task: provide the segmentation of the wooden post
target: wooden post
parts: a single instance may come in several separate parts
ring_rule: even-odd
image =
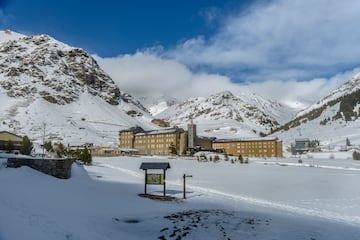
[[[184,173],[183,178],[183,199],[186,199],[186,176]]]
[[[167,195],[166,194],[165,192],[166,190],[166,170],[164,169],[163,171],[164,177],[163,192],[163,196]]]
[[[147,192],[147,170],[145,170],[145,184],[144,193],[146,196]]]

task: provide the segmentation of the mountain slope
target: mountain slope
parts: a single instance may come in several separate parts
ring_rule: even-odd
[[[179,102],[180,101],[175,98],[168,96],[164,94],[151,94],[153,95],[145,96],[139,96],[137,97],[144,107],[146,107],[150,113],[154,116],[158,115],[159,114],[167,109],[172,106],[179,103]]]
[[[277,130],[275,134],[290,141],[292,136],[302,136],[320,140],[325,145],[344,145],[346,138],[348,138],[355,143],[360,144],[360,136],[357,132],[357,130],[360,126],[360,110],[360,73],[358,73],[338,88],[334,90],[329,94],[308,108],[298,113],[296,117]]]
[[[248,95],[235,96],[230,91],[227,91],[212,95],[207,98],[200,97],[189,99],[179,104],[170,107],[154,117],[164,119],[174,125],[178,125],[184,127],[192,120],[197,124],[201,134],[206,136],[237,137],[253,137],[269,132],[274,128],[280,126],[279,121],[281,123],[290,119],[293,112],[291,109],[287,109],[279,103],[268,101],[254,94]]]
[[[21,38],[25,37],[27,36],[8,30],[0,30],[0,44],[4,42],[6,42],[12,40],[17,40]]]
[[[21,38],[15,41],[7,41],[2,43],[0,47],[0,68],[1,86],[10,97],[34,95],[39,95],[50,102],[60,104],[66,104],[72,102],[77,99],[80,92],[88,91],[89,93],[100,97],[112,104],[118,104],[118,99],[120,96],[120,92],[118,88],[107,74],[99,67],[94,59],[87,53],[83,50],[78,48],[73,48],[54,39],[46,35],[37,35]]]
[[[121,92],[109,76],[98,66],[96,62],[88,53],[81,49],[71,47],[46,35],[24,36],[2,31],[0,35],[0,89],[0,129],[14,132],[23,135],[28,135],[33,141],[42,141],[45,129],[47,139],[69,143],[94,142],[98,144],[107,144],[118,145],[118,130],[138,125],[146,129],[157,128],[151,122],[152,118],[146,109],[136,100],[126,93]],[[16,36],[11,38],[6,35]]]

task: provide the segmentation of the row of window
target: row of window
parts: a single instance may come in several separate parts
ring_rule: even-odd
[[[165,138],[167,139],[148,139],[140,140],[136,140],[136,142],[140,144],[145,143],[170,143],[174,142],[174,139],[170,138]]]
[[[148,135],[140,135],[136,137],[138,138],[158,138],[171,137],[175,137],[175,134],[152,134]]]
[[[251,150],[246,151],[242,151],[238,149],[237,152],[238,153],[242,153],[240,152],[246,153],[244,152],[249,153],[258,153],[256,152],[261,153],[266,153],[270,152],[274,153],[274,149],[270,150],[271,151],[267,150],[261,150],[261,149],[257,151]]]
[[[136,146],[137,148],[146,149],[144,148],[151,149],[165,149],[163,148],[168,149],[170,146],[170,144],[147,144],[143,145]]]

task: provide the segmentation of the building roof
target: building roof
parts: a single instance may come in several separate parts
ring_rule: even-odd
[[[15,137],[22,138],[23,138],[23,137],[13,133],[6,131],[0,131],[0,135],[3,134],[8,134]]]
[[[151,169],[161,169],[165,170],[169,168],[170,168],[170,166],[169,162],[144,162],[142,163],[141,164],[140,169],[144,170]]]
[[[259,141],[278,141],[279,139],[275,137],[271,138],[267,137],[268,138],[247,138],[239,139],[241,138],[235,139],[218,139],[214,140],[214,143],[218,143],[235,142],[242,142]]]
[[[172,128],[162,129],[157,130],[153,130],[141,132],[135,134],[136,136],[149,135],[163,134],[174,133],[181,131],[183,131],[183,129],[181,128],[176,127]]]
[[[132,127],[128,129],[121,130],[120,133],[125,132],[131,132],[136,133],[145,131],[144,130],[144,129],[138,126],[134,126],[136,127]]]

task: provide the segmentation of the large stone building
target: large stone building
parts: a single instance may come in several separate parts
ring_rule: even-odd
[[[125,151],[129,149],[136,149],[138,154],[147,155],[156,155],[183,154],[187,149],[187,133],[181,128],[170,128],[158,130],[145,131],[138,127],[120,131],[119,141],[120,139],[120,148]]]
[[[227,154],[230,154],[236,156],[240,155],[244,157],[282,157],[282,142],[276,138],[258,138],[254,139],[218,139],[213,142],[212,147],[214,149],[220,150]]]
[[[196,124],[188,124],[188,131],[186,131],[177,127],[158,130],[146,131],[139,127],[135,127],[120,131],[119,136],[120,146],[121,152],[132,152],[144,155],[167,155],[174,154],[181,155],[195,151],[204,150],[209,150],[227,153],[236,156],[241,155],[245,157],[282,157],[282,142],[275,138],[240,139],[222,139],[199,137],[196,134]]]

